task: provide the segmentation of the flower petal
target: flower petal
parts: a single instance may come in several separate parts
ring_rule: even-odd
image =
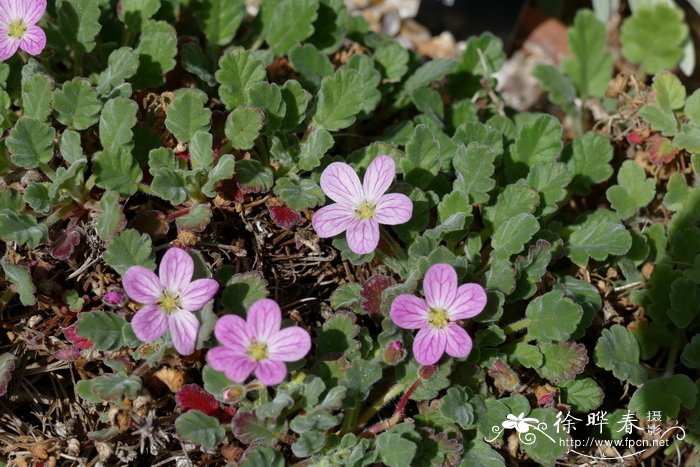
[[[268,347],[268,358],[272,360],[279,360],[285,362],[290,362],[297,361],[305,357],[311,348],[311,340],[308,332],[302,328],[297,326],[293,326],[281,330],[270,337],[267,343]]]
[[[388,225],[396,225],[406,223],[411,219],[413,208],[412,202],[408,196],[398,193],[394,193],[381,196],[375,208],[374,218],[378,223]]]
[[[379,242],[380,237],[379,226],[375,219],[360,220],[354,219],[348,223],[346,236],[349,248],[353,252],[357,254],[365,254],[373,252],[376,248]]]
[[[259,382],[267,386],[275,385],[280,383],[285,379],[287,372],[286,366],[283,362],[275,360],[265,360],[260,362],[259,362],[255,370],[255,375]]]
[[[19,47],[19,41],[5,36],[0,39],[0,61],[4,61],[12,57],[16,52]]]
[[[230,349],[222,346],[217,346],[209,350],[207,354],[207,359],[212,368],[218,371],[223,371],[227,378],[237,383],[243,383],[253,371],[257,364],[246,355],[241,355]]]
[[[418,332],[414,340],[413,349],[415,359],[422,365],[431,365],[439,361],[445,350],[446,344],[446,331],[428,327],[424,327]]]
[[[46,36],[43,30],[39,26],[33,25],[28,28],[19,45],[21,49],[33,56],[39,55],[42,52],[46,45]]]
[[[345,163],[339,162],[332,162],[322,173],[320,179],[320,185],[325,194],[331,199],[336,202],[354,205],[361,203],[363,200],[363,190],[358,176],[351,166]]]
[[[4,0],[0,2],[0,17],[7,23],[15,20],[18,18],[23,18],[24,9],[21,4],[21,0]]]
[[[481,285],[473,283],[464,284],[457,289],[456,297],[452,303],[447,308],[448,313],[451,320],[467,319],[475,316],[482,312],[486,304],[487,298],[485,291]]]
[[[280,306],[274,300],[268,299],[261,299],[252,304],[247,314],[248,329],[252,339],[261,342],[268,343],[270,337],[277,333],[280,329],[282,319]]]
[[[151,342],[156,340],[162,336],[167,327],[167,318],[165,313],[155,304],[151,304],[140,309],[133,317],[131,323],[133,331],[137,338],[144,342]]]
[[[163,257],[159,267],[159,277],[164,287],[174,292],[182,289],[191,281],[194,270],[194,261],[187,252],[179,248],[171,247]]]
[[[385,155],[380,155],[372,161],[368,167],[363,180],[363,184],[364,198],[369,201],[375,202],[387,191],[394,179],[396,173],[394,160],[389,156]]]
[[[137,302],[145,304],[153,304],[157,302],[162,292],[162,287],[159,278],[151,271],[141,266],[131,266],[125,273],[122,279],[123,287],[129,298]]]
[[[33,25],[39,22],[46,10],[47,4],[47,0],[31,0],[23,2],[23,17],[25,22],[30,25]]]
[[[450,323],[445,331],[446,337],[446,351],[451,357],[458,358],[463,358],[469,355],[472,349],[472,340],[466,330],[454,323]]]
[[[217,281],[213,279],[199,279],[185,285],[180,294],[180,304],[182,309],[194,312],[202,309],[206,303],[210,301],[216,294],[219,288],[219,285]]]
[[[182,355],[191,355],[194,351],[199,329],[199,321],[192,312],[181,310],[167,317],[174,347]]]
[[[453,267],[444,263],[440,263],[432,266],[428,269],[423,282],[423,289],[428,305],[432,308],[440,308],[446,310],[454,302],[457,292],[457,274]]]
[[[407,294],[403,294],[396,297],[391,304],[390,312],[390,316],[393,322],[399,327],[406,329],[419,329],[428,326],[428,307],[426,301],[413,295]]]
[[[237,351],[241,354],[245,354],[245,350],[248,346],[250,342],[250,337],[247,323],[244,319],[236,315],[224,315],[217,320],[214,330],[215,337],[220,343],[229,348]]]
[[[354,219],[352,208],[348,204],[334,203],[317,210],[312,217],[312,225],[317,234],[321,238],[327,238],[332,237],[346,230],[348,223]]]

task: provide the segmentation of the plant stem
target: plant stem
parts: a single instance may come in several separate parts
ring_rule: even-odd
[[[684,343],[684,338],[677,338],[672,340],[671,345],[668,356],[667,364],[665,369],[664,376],[670,376],[673,374],[676,361],[679,352],[681,347]]]
[[[56,173],[55,172],[49,165],[45,163],[41,163],[40,162],[39,167],[44,174],[52,181],[54,181],[56,177]]]
[[[365,437],[375,435],[394,426],[399,423],[403,416],[403,413],[410,398],[417,388],[422,383],[423,379],[419,377],[406,392],[399,402],[393,414],[390,419],[378,423],[370,427],[361,434]]]
[[[362,427],[380,410],[399,395],[404,389],[404,385],[397,383],[390,387],[388,391],[379,399],[378,399],[361,415],[357,421],[357,426]]]
[[[261,164],[266,167],[270,165],[269,162],[269,155],[262,136],[255,141],[255,148],[257,149]]]
[[[518,321],[517,321],[505,326],[502,330],[507,334],[511,334],[522,330],[526,328],[530,323],[530,318],[524,318]]]

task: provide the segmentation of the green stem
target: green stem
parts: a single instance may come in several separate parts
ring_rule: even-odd
[[[56,177],[56,173],[55,172],[49,165],[45,163],[41,163],[40,162],[39,167],[44,174],[52,181],[54,181]]]
[[[255,147],[261,160],[260,161],[265,167],[269,166],[269,155],[262,136],[255,141]]]
[[[674,373],[674,369],[677,358],[681,347],[684,343],[684,339],[681,337],[672,340],[665,371],[663,376],[670,376]]]
[[[365,425],[369,420],[373,418],[376,414],[380,410],[403,392],[404,388],[404,384],[397,383],[390,387],[388,391],[379,399],[376,400],[359,418],[357,422],[357,426],[361,427]]]
[[[138,186],[140,191],[147,194],[154,196],[156,196],[150,186],[143,183],[139,183]]]
[[[526,328],[530,323],[530,318],[524,318],[520,320],[505,326],[502,330],[507,334],[511,334],[522,330]]]
[[[49,227],[63,218],[67,214],[75,210],[76,206],[71,203],[62,207],[58,210],[53,213],[45,219],[45,224]]]

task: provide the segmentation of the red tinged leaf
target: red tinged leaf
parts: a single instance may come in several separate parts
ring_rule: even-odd
[[[267,207],[271,218],[276,225],[285,229],[289,229],[298,224],[301,220],[301,215],[295,211],[286,206],[276,206],[268,205]]]
[[[627,136],[626,138],[629,144],[634,145],[638,145],[644,142],[646,139],[645,137],[636,131],[631,131]]]
[[[396,284],[396,281],[391,277],[380,275],[374,275],[365,282],[360,292],[361,298],[361,306],[364,311],[369,314],[380,314],[381,300],[383,291]]]
[[[54,352],[53,355],[57,360],[66,361],[73,361],[77,360],[80,356],[80,349],[74,345],[70,345],[72,346],[65,347]]]
[[[71,343],[77,347],[81,349],[87,349],[92,347],[93,343],[89,339],[78,336],[76,331],[77,323],[75,323],[68,327],[64,328],[63,333],[64,337]]]
[[[56,239],[52,244],[50,252],[51,256],[55,259],[64,260],[70,257],[74,251],[76,246],[80,245],[82,234],[85,232],[71,220],[67,228],[62,230],[61,231]]]
[[[672,141],[666,138],[656,135],[648,139],[649,160],[656,165],[664,165],[674,160],[680,149],[673,145]]]
[[[554,407],[555,403],[555,397],[556,393],[554,392],[550,392],[552,393],[547,393],[540,397],[537,401],[538,406],[542,408],[549,408]]]
[[[515,391],[521,384],[517,373],[508,365],[500,359],[495,359],[488,370],[488,374],[494,379],[495,386],[500,390],[510,392]]]
[[[215,397],[196,384],[188,384],[182,386],[177,392],[176,397],[177,405],[185,412],[189,410],[198,410],[208,415],[212,416],[216,415],[219,410],[219,404]]]
[[[183,152],[175,154],[175,157],[182,160],[187,163],[189,163],[190,157],[189,153],[186,151],[184,152]]]

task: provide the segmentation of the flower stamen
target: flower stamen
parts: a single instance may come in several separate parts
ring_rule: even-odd
[[[178,295],[170,292],[164,292],[161,296],[158,302],[159,307],[168,315],[174,314],[176,312],[180,309],[180,300]]]
[[[24,36],[28,28],[25,22],[21,19],[18,19],[8,24],[7,34],[10,37],[17,40],[21,40]]]
[[[355,208],[355,214],[357,218],[361,220],[365,220],[373,218],[375,213],[375,206],[367,202],[364,202]]]
[[[268,354],[267,346],[264,342],[253,341],[249,346],[246,352],[251,359],[257,362],[261,361],[267,358]]]
[[[428,321],[430,326],[437,329],[441,329],[446,327],[449,323],[449,317],[447,311],[443,309],[439,308],[430,308],[428,316]]]

